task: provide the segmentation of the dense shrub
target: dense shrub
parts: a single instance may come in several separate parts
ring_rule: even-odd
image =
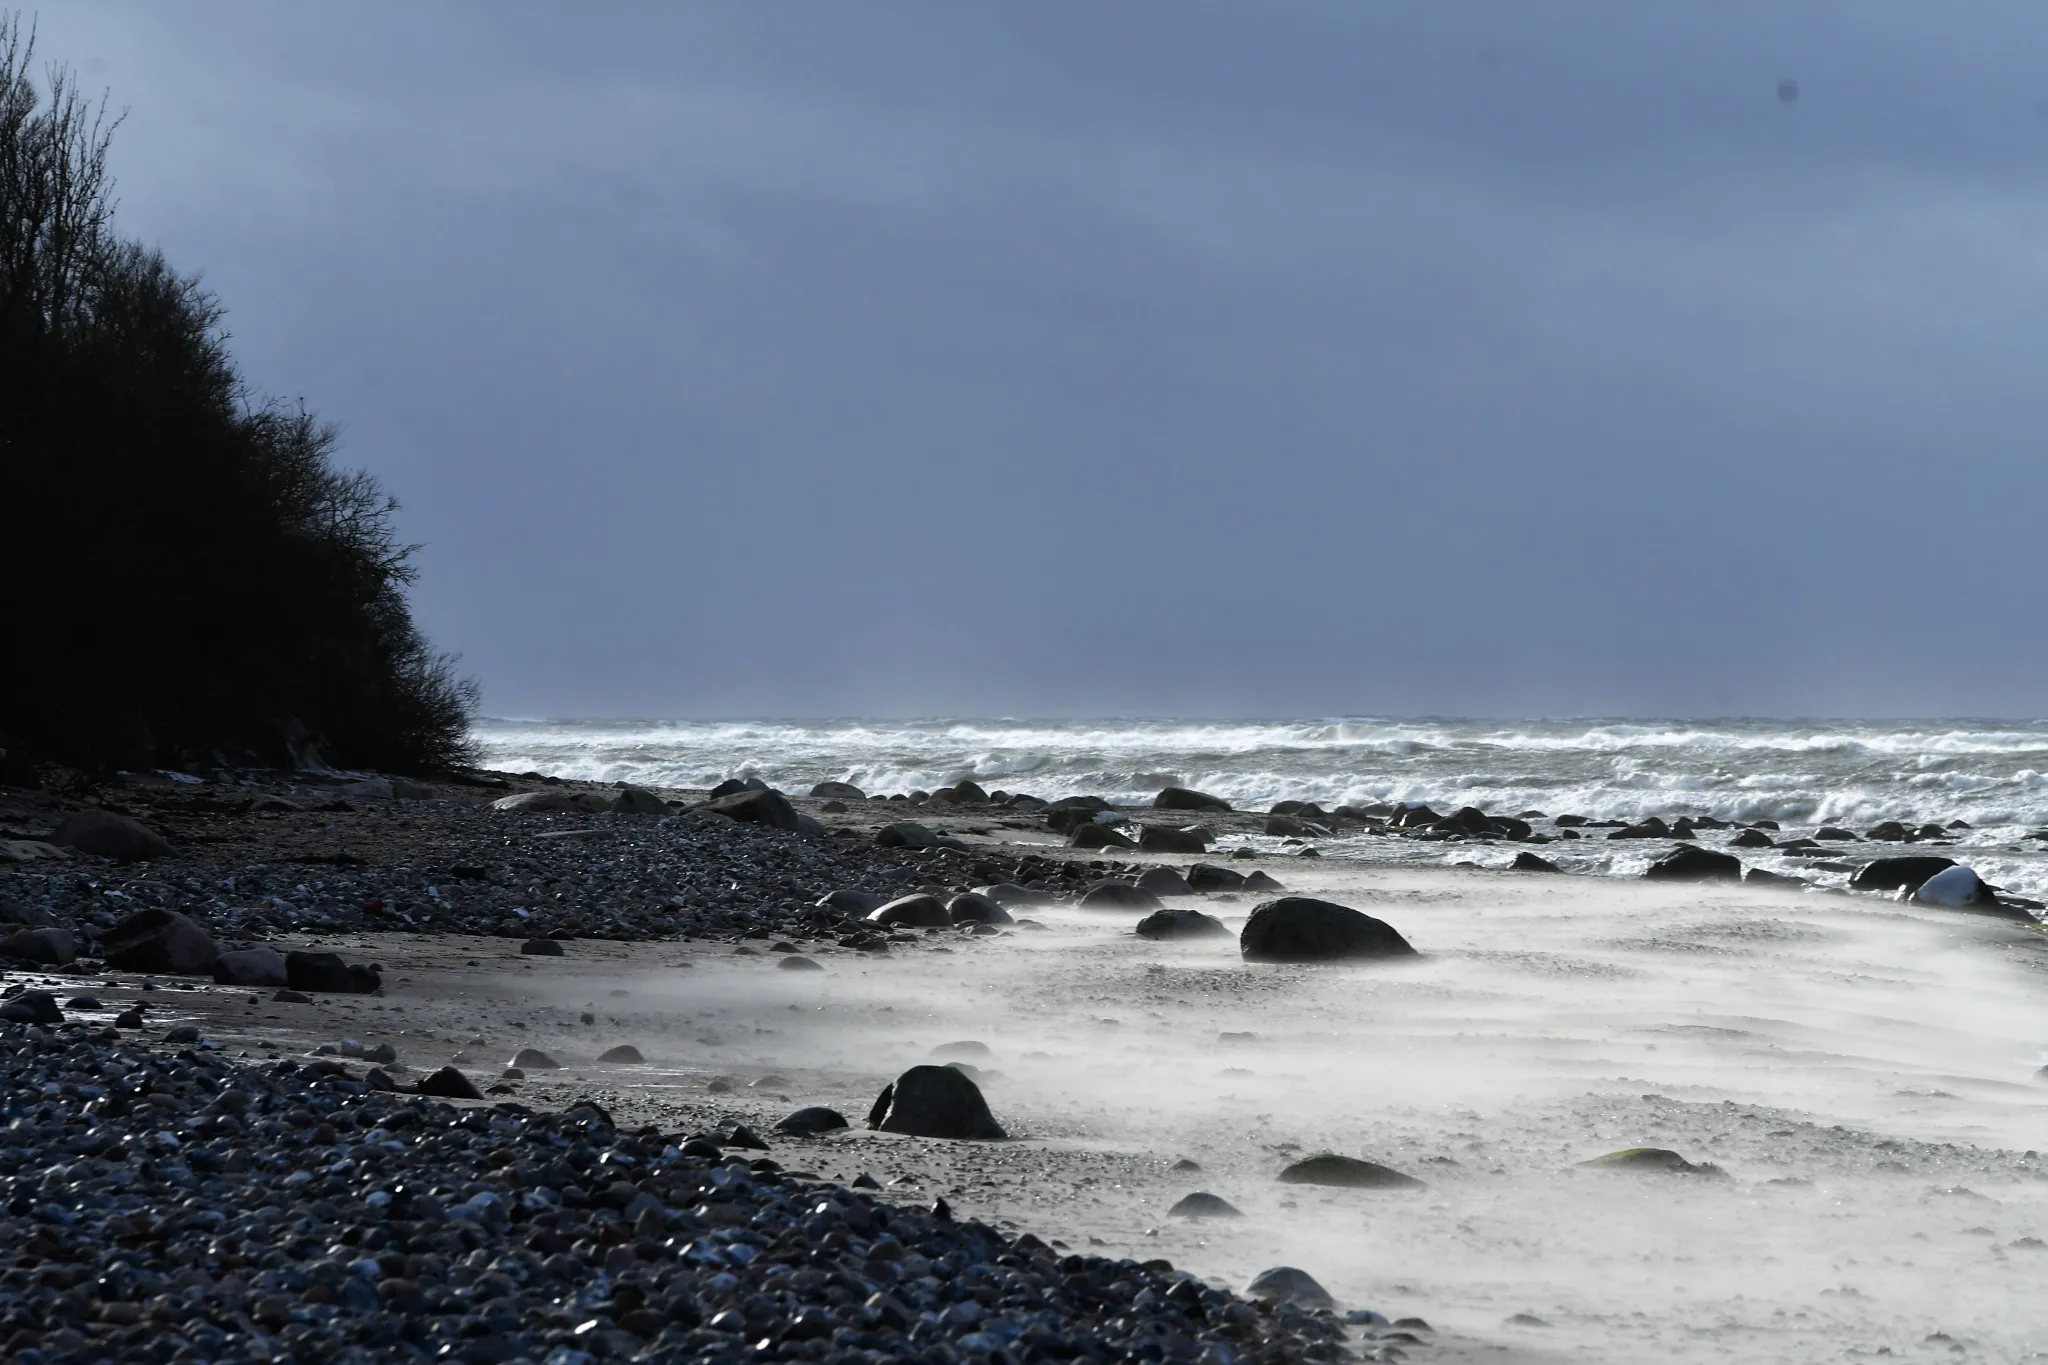
[[[0,745],[23,755],[96,765],[209,761],[214,753],[283,761],[313,738],[329,760],[410,772],[465,762],[475,690],[415,630],[405,598],[414,548],[395,540],[392,501],[368,475],[334,465],[335,431],[305,410],[251,397],[227,353],[216,299],[154,252],[113,232],[106,150],[117,121],[82,97],[62,70],[35,82],[32,30],[0,16],[0,581],[6,593],[0,685]]]

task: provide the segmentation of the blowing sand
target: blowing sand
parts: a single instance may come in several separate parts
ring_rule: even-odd
[[[1445,1336],[1437,1360],[2048,1360],[2048,1165],[2031,1149],[2048,1137],[2048,1088],[2035,1079],[2048,1035],[2048,946],[2032,928],[1863,898],[1335,864],[1284,868],[1290,889],[1353,904],[1398,926],[1424,956],[1395,966],[1246,967],[1229,939],[1188,945],[1135,939],[1132,916],[1038,911],[1043,928],[979,939],[948,932],[884,955],[807,947],[826,971],[779,971],[768,944],[571,942],[563,958],[525,957],[509,939],[372,934],[319,941],[384,963],[387,994],[292,1006],[224,987],[152,991],[156,1024],[189,1018],[232,1053],[302,1055],[324,1044],[390,1042],[415,1075],[451,1060],[486,1084],[521,1046],[541,1048],[564,1065],[517,1081],[515,1099],[539,1108],[590,1095],[628,1122],[685,1132],[747,1123],[769,1137],[782,1164],[842,1180],[868,1173],[902,1199],[944,1197],[958,1212],[1113,1256],[1156,1257],[1232,1285],[1277,1262],[1308,1268],[1347,1306],[1425,1317]],[[871,1133],[862,1124],[877,1091],[903,1069],[959,1042],[1010,1142],[949,1143]],[[1378,1161],[1426,1181],[1421,1191],[1324,1190],[1275,1182],[1288,1160],[1327,1150]],[[1637,1145],[1720,1166],[1725,1178],[1594,1174],[1575,1163]],[[799,1105],[837,1108],[854,1126],[820,1140],[787,1139],[768,1130]],[[1222,1196],[1244,1216],[1193,1221],[1167,1216],[1173,1201],[1196,1189]],[[118,977],[94,983],[110,1014],[138,995]],[[597,1065],[597,1054],[621,1042],[640,1048],[646,1065]],[[1202,902],[1236,928],[1252,902]]]

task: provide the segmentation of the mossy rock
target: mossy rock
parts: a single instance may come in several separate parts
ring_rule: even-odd
[[[1666,1149],[1640,1147],[1621,1150],[1578,1163],[1580,1169],[1606,1170],[1664,1174],[1685,1174],[1718,1177],[1724,1175],[1720,1168],[1708,1163],[1691,1163],[1674,1151]]]
[[[1283,1170],[1278,1178],[1282,1182],[1350,1188],[1381,1189],[1406,1189],[1425,1188],[1425,1183],[1413,1177],[1376,1163],[1334,1154],[1322,1154],[1294,1163]]]

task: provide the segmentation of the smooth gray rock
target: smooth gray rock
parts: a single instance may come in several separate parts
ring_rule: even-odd
[[[289,985],[285,954],[265,946],[222,953],[214,962],[213,973],[215,983],[251,987],[275,988]]]

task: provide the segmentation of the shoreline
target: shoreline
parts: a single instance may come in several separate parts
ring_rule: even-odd
[[[1916,956],[2040,975],[2040,934],[1984,916],[1757,886],[1694,887],[1266,856],[1232,862],[1389,919],[1425,954],[1420,966],[1245,970],[1227,944],[1146,943],[1128,932],[1138,916],[1053,908],[1027,913],[1045,928],[890,935],[879,953],[814,915],[797,891],[900,868],[948,888],[1019,867],[1079,885],[1121,867],[1186,866],[1192,856],[1063,849],[1048,830],[987,810],[927,819],[966,848],[910,853],[830,834],[871,813],[819,811],[828,835],[804,836],[677,816],[531,815],[485,810],[498,789],[459,788],[437,801],[355,797],[356,811],[182,811],[164,822],[201,857],[338,871],[449,927],[426,933],[340,922],[314,891],[292,916],[332,924],[265,931],[272,943],[383,963],[383,993],[279,1005],[226,985],[141,992],[130,972],[8,974],[9,985],[44,979],[103,997],[90,1026],[147,994],[150,1039],[187,1024],[238,1061],[338,1065],[359,1081],[368,1064],[340,1053],[345,1039],[395,1048],[407,1085],[446,1062],[512,1090],[486,1099],[551,1112],[593,1097],[626,1128],[646,1121],[674,1135],[755,1127],[782,1165],[844,1183],[866,1173],[901,1203],[945,1198],[962,1217],[1069,1243],[1060,1254],[1151,1257],[1233,1286],[1274,1261],[1303,1265],[1348,1306],[1427,1317],[1439,1331],[1429,1358],[1515,1360],[1617,1349],[1596,1303],[1508,1253],[1515,1223],[1588,1231],[1570,1162],[1650,1141],[1728,1166],[1746,1199],[1804,1179],[1841,1194],[1936,1178],[1990,1186],[2027,1219],[2042,1215],[2033,1160],[1993,1139],[2032,1071],[2019,1056],[1954,1095],[1887,1110],[1883,1084],[1812,1100],[1732,1084],[1754,1042],[1701,1044],[1739,1011],[1740,971],[1691,1006],[1658,995],[1586,1013],[1581,982],[1621,999],[1706,951],[1784,954],[1821,989],[1834,968],[1799,935],[1870,936],[1874,972]],[[562,957],[525,954],[519,935],[457,933],[465,923],[495,926],[513,884],[469,878],[435,898],[443,868],[489,844],[499,861],[542,863],[586,900],[632,890],[598,874],[609,863],[668,878],[652,845],[690,853],[679,907],[627,896],[628,909],[555,901],[547,913],[591,931],[558,940]],[[943,1043],[973,1040],[990,1047],[984,1092],[1015,1141],[953,1144],[866,1132],[859,1124],[875,1089]],[[1432,1193],[1404,1201],[1350,1192],[1290,1199],[1269,1183],[1283,1156],[1271,1143],[1346,1151],[1424,1175]],[[838,1108],[854,1128],[822,1139],[786,1139],[762,1128],[810,1103]],[[1231,1200],[1248,1215],[1225,1225],[1165,1217],[1170,1202],[1199,1188]],[[524,1045],[554,1051],[565,1068],[500,1083],[496,1072]],[[111,867],[73,857],[63,876],[88,868],[131,883],[177,879],[172,864]],[[1502,1227],[1460,1283],[1459,1225]],[[746,868],[751,904],[689,894]],[[1402,1272],[1361,1263],[1354,1217],[1395,1221],[1364,1244]],[[1207,896],[1191,902],[1236,924],[1259,898]],[[1679,1293],[1646,1245],[1647,1302]],[[823,973],[776,971],[777,941],[816,959]],[[597,1065],[597,1053],[621,1042],[640,1048],[645,1066]],[[1676,1217],[1726,1218],[1728,1210],[1681,1192]],[[1780,1127],[1814,1147],[1796,1160],[1768,1152]],[[600,937],[666,918],[679,927],[656,938]],[[1649,1088],[1630,1072],[1702,1055]],[[1941,1073],[1902,1046],[1888,1074]],[[243,930],[286,912],[227,907]],[[1546,935],[1504,955],[1492,934]],[[338,852],[364,858],[361,868],[300,860]],[[1607,1234],[1627,1244],[1642,1231],[1627,1217]],[[1338,1101],[1319,1076],[1365,1087]],[[1849,1137],[1828,1138],[1821,1117],[1848,1121]],[[1530,1301],[1511,1309],[1501,1292],[1517,1282]],[[1654,1022],[1696,1010],[1702,1023]]]

